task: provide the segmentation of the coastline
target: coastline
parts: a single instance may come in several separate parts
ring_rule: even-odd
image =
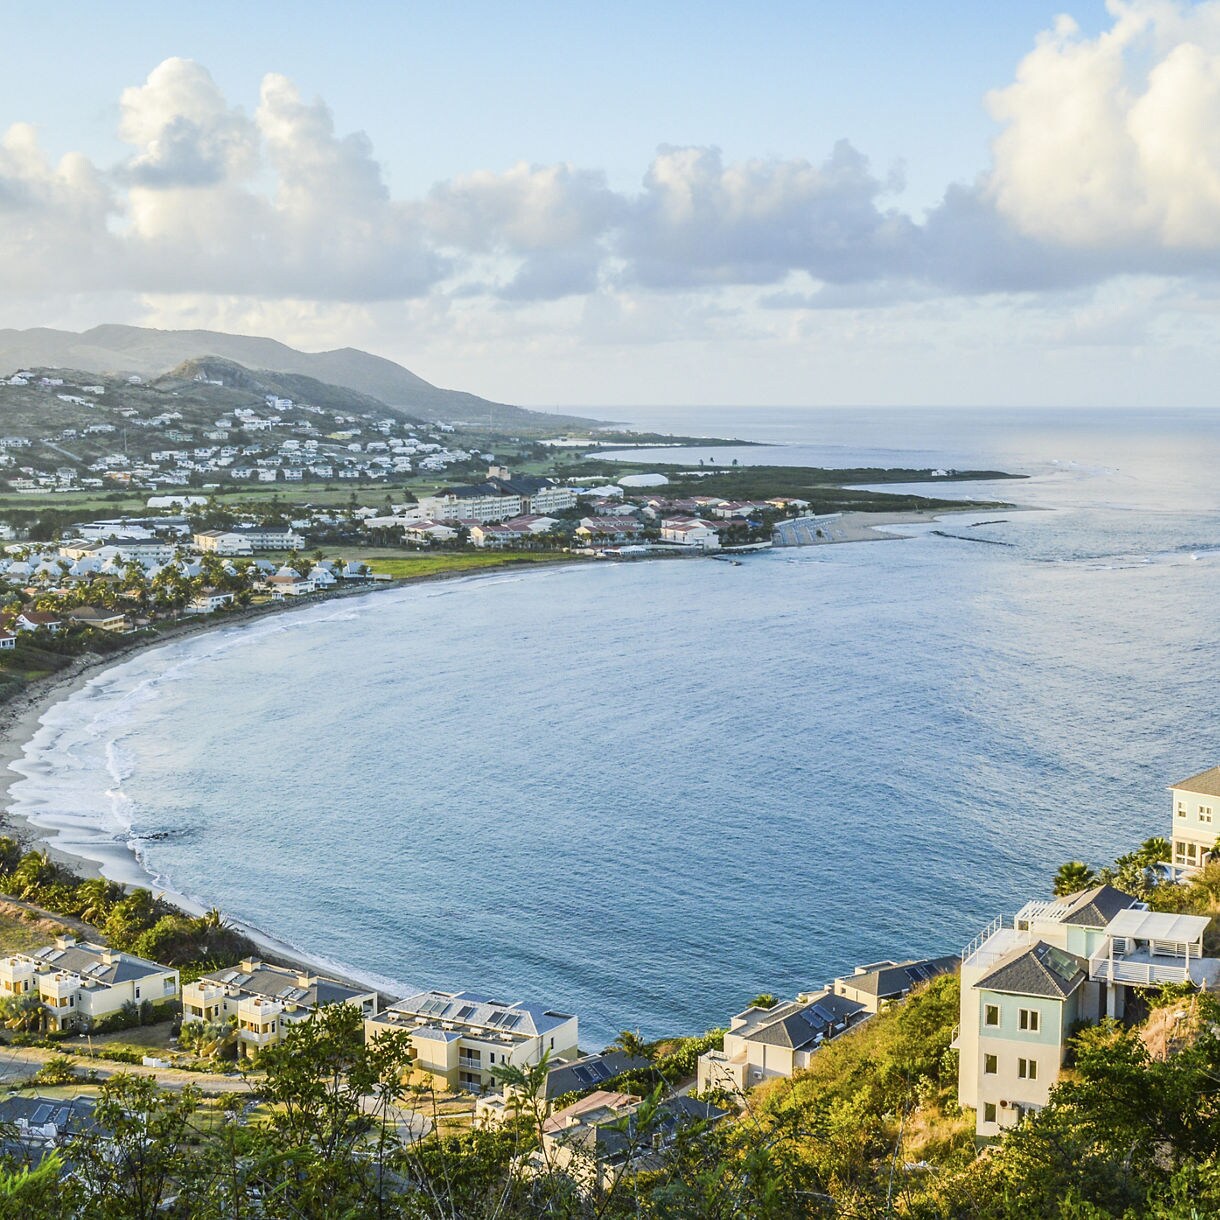
[[[256,623],[274,615],[403,586],[536,568],[544,569],[590,562],[585,558],[569,556],[545,561],[511,561],[489,569],[436,572],[331,591],[316,596],[273,603],[237,613],[207,616],[176,625],[167,635],[132,642],[131,646],[109,655],[88,654],[77,658],[61,672],[40,679],[0,706],[0,792],[4,800],[0,823],[4,832],[15,835],[26,849],[41,847],[58,863],[83,878],[103,876],[103,864],[55,846],[55,835],[10,809],[10,787],[24,777],[11,766],[21,758],[47,712],[110,668],[128,661],[138,652],[170,644],[205,631]],[[280,940],[235,918],[232,922],[265,952],[266,959],[290,966],[300,966],[362,985],[384,989],[386,979],[356,975],[340,964],[311,955],[307,950]],[[950,510],[849,514],[850,535],[833,539],[833,543],[910,538],[909,534],[886,532],[886,526],[935,523]],[[182,909],[198,915],[202,908],[199,902],[157,885],[151,874],[145,884]]]

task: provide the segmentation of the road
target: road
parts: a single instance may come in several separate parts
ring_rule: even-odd
[[[74,1065],[83,1076],[93,1070],[102,1081],[122,1072],[150,1078],[167,1090],[178,1091],[189,1085],[195,1085],[206,1095],[215,1096],[221,1094],[253,1091],[254,1083],[239,1076],[222,1076],[170,1068],[154,1068],[102,1059],[92,1059],[86,1055],[68,1054]],[[0,1082],[26,1081],[53,1056],[62,1053],[41,1048],[0,1046]]]

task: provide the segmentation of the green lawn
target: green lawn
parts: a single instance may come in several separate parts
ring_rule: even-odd
[[[552,552],[428,552],[410,553],[371,549],[351,548],[344,551],[344,560],[366,562],[374,572],[388,575],[396,579],[431,576],[443,573],[486,570],[517,563],[545,564],[571,557]]]

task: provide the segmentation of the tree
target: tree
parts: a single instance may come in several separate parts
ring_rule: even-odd
[[[1053,891],[1056,896],[1065,896],[1077,893],[1089,888],[1095,880],[1095,874],[1089,866],[1079,861],[1071,861],[1061,865],[1055,875]]]
[[[93,1114],[95,1126],[72,1141],[71,1155],[76,1174],[90,1200],[85,1214],[98,1220],[154,1220],[170,1211],[170,1202],[189,1181],[197,1156],[191,1149],[192,1121],[201,1095],[193,1085],[174,1093],[162,1091],[150,1080],[122,1073],[103,1083]]]
[[[761,993],[750,1001],[749,1007],[768,1009],[775,1007],[778,1001],[776,996],[770,993]]]
[[[617,1049],[633,1058],[651,1058],[651,1049],[643,1040],[638,1031],[622,1030],[613,1041],[607,1049]]]

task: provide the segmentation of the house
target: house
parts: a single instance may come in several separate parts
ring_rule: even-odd
[[[853,974],[835,979],[831,986],[835,994],[859,1003],[871,1014],[875,1014],[886,1004],[903,999],[913,987],[938,975],[955,971],[961,962],[957,956],[946,956],[933,959],[913,960],[899,962],[885,961],[857,967]]]
[[[624,1072],[650,1068],[650,1061],[642,1057],[632,1056],[621,1050],[610,1050],[597,1054],[588,1055],[570,1062],[560,1061],[549,1067],[538,1097],[546,1103],[570,1093],[585,1092],[600,1088]],[[506,1086],[504,1091],[480,1097],[476,1103],[476,1120],[484,1126],[496,1126],[512,1115],[515,1109],[510,1089]]]
[[[266,584],[275,600],[281,600],[286,597],[304,596],[314,591],[313,581],[290,567],[284,566],[266,580]]]
[[[67,619],[74,624],[117,633],[124,633],[130,630],[129,620],[124,612],[89,606],[83,606],[67,611]]]
[[[713,1104],[683,1095],[671,1097],[649,1111],[638,1096],[600,1090],[549,1116],[542,1126],[542,1147],[532,1154],[530,1165],[539,1171],[556,1170],[568,1176],[583,1193],[596,1194],[608,1192],[623,1175],[660,1168],[662,1152],[684,1131],[716,1123],[728,1113]]]
[[[717,529],[710,523],[698,518],[666,518],[661,521],[661,537],[663,541],[707,551],[720,548],[720,538]]]
[[[87,1097],[67,1098],[47,1097],[37,1094],[27,1096],[11,1093],[0,1102],[0,1148],[20,1166],[36,1167],[49,1155],[75,1136],[88,1133],[96,1128],[93,1118],[94,1100]]]
[[[381,1014],[365,1021],[366,1041],[394,1029],[409,1033],[414,1070],[432,1079],[440,1087],[483,1091],[494,1083],[493,1070],[499,1065],[525,1066],[539,1062],[545,1053],[554,1061],[578,1059],[578,1017],[518,1001],[508,1003],[465,992],[450,993],[433,990],[415,994],[390,1006]]]
[[[62,620],[59,615],[49,612],[30,610],[23,610],[15,617],[14,624],[18,631],[33,631],[44,629],[52,633],[58,633],[62,626]]]
[[[1171,857],[1173,865],[1190,869],[1200,867],[1210,859],[1220,836],[1220,824],[1214,821],[1215,813],[1220,811],[1220,765],[1214,767],[1170,786],[1173,808],[1172,853]]]
[[[419,543],[453,541],[458,535],[457,529],[449,525],[429,519],[402,522],[402,530],[405,541]]]
[[[90,1028],[98,1019],[118,1012],[127,1004],[157,1003],[178,998],[179,980],[178,970],[97,944],[77,941],[72,936],[61,936],[51,945],[28,954],[19,953],[0,959],[0,996],[37,995],[52,1031]]]
[[[798,1070],[808,1066],[812,1056],[823,1043],[870,1016],[866,1006],[825,990],[768,1008],[752,1006],[732,1018],[724,1037],[723,1050],[705,1052],[698,1060],[697,1091],[715,1090],[741,1095],[764,1080],[779,1076],[790,1077]]]
[[[186,609],[187,614],[211,614],[234,602],[235,594],[213,587],[205,587],[196,594]]]
[[[604,515],[583,518],[573,535],[587,545],[630,542],[641,537],[645,528],[642,522],[631,516],[619,516]]]
[[[17,638],[15,634],[9,631],[0,629],[0,650],[7,650],[15,648]]]
[[[962,953],[960,1024],[954,1046],[959,1052],[959,1103],[976,1110],[976,1135],[985,1140],[1018,1123],[1026,1112],[1044,1105],[1061,1068],[1072,1031],[1080,1023],[1125,1014],[1132,990],[1188,982],[1213,988],[1220,977],[1220,959],[1204,957],[1201,943],[1206,917],[1149,912],[1145,904],[1111,886],[1105,884],[1065,898],[1027,903],[1013,918],[998,917]]]
[[[210,973],[182,988],[183,1023],[202,1021],[213,1023],[235,1021],[240,1055],[249,1057],[280,1040],[291,1026],[308,1019],[318,1008],[334,1004],[350,1004],[360,1008],[366,1019],[377,1013],[378,993],[301,969],[290,969],[247,958],[239,965]]]

